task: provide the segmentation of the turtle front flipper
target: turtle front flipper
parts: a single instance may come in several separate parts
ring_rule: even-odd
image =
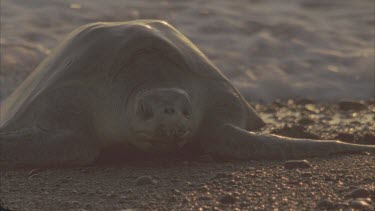
[[[226,158],[231,158],[245,160],[273,160],[296,159],[300,159],[310,157],[322,157],[334,154],[346,153],[365,152],[375,153],[375,145],[365,145],[351,144],[334,140],[322,140],[300,139],[291,138],[274,135],[267,135],[250,132],[229,124],[226,124],[216,130],[215,135],[207,139],[207,142],[202,143],[202,147],[207,153],[211,154],[215,157]]]
[[[68,130],[50,130],[46,131],[36,127],[16,131],[4,132],[0,132],[0,169],[6,168],[23,167],[46,167],[68,165],[84,165],[92,163],[98,155],[99,148],[87,138],[74,131]]]

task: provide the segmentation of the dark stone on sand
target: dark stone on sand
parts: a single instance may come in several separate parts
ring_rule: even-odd
[[[108,198],[113,198],[117,197],[117,194],[113,193],[110,193],[106,195]]]
[[[155,181],[149,176],[140,176],[142,177],[138,177],[136,181],[136,185],[152,185],[156,183],[156,181]]]
[[[217,173],[213,178],[213,179],[228,178],[232,177],[232,175],[227,173],[221,172]]]
[[[231,194],[227,194],[223,196],[222,196],[219,201],[224,204],[234,204],[236,202],[236,198]]]
[[[272,107],[268,107],[264,108],[264,111],[262,112],[267,113],[274,114],[277,110]]]
[[[64,183],[69,183],[70,179],[69,177],[65,177],[67,178],[62,178],[60,181],[60,183],[66,184]]]
[[[211,197],[207,196],[200,196],[199,195],[198,200],[207,201],[213,199]]]
[[[236,181],[232,180],[228,180],[230,181],[226,181],[226,184],[232,187],[237,184]]]
[[[37,168],[36,169],[32,169],[29,173],[28,175],[31,176],[38,173],[42,171],[41,169]]]
[[[333,209],[335,207],[335,203],[332,200],[328,199],[324,199],[320,201],[319,201],[316,206],[316,208],[320,210],[321,209]]]
[[[177,183],[181,181],[177,178],[172,178],[170,181],[173,183]]]
[[[312,177],[312,173],[310,172],[304,172],[300,174],[302,175],[300,176],[305,177]]]
[[[202,186],[196,189],[200,191],[206,191],[204,192],[209,191],[209,188],[205,185],[203,186]]]
[[[362,188],[358,188],[353,190],[346,196],[353,198],[366,198],[370,196],[370,191],[366,189]]]
[[[363,110],[367,108],[366,105],[362,104],[361,102],[349,101],[340,101],[339,104],[338,103],[340,109],[345,111],[352,110],[357,110],[355,111]]]
[[[173,189],[172,192],[177,195],[181,195],[181,191],[180,191],[177,189]]]
[[[189,203],[191,201],[186,197],[185,196],[182,200],[183,203]]]
[[[314,104],[314,101],[311,99],[308,98],[305,98],[301,99],[295,100],[295,104],[299,105]]]
[[[90,203],[86,203],[84,206],[84,208],[88,210],[91,210],[95,207]]]
[[[336,176],[332,175],[325,175],[324,177],[325,181],[336,181],[337,180]]]
[[[303,126],[293,125],[295,126],[285,126],[282,128],[275,129],[270,132],[279,135],[296,138],[302,138],[315,139],[319,139],[321,138],[317,135],[307,131],[306,130]]]
[[[188,182],[186,183],[188,187],[197,187],[198,185],[196,183],[190,182]]]
[[[281,100],[274,100],[272,103],[272,107],[280,107],[278,108],[283,107],[283,102],[282,104]]]
[[[78,207],[82,204],[78,201],[72,201],[69,203],[75,207]]]
[[[287,169],[293,169],[302,168],[306,169],[307,168],[311,168],[311,164],[306,160],[289,160],[284,163],[284,168]]]
[[[298,124],[305,125],[309,125],[314,123],[315,122],[311,119],[307,117],[305,117],[301,118],[299,121],[298,119]]]
[[[172,195],[168,200],[168,202],[177,202],[177,200],[176,196]]]
[[[29,179],[33,179],[42,177],[40,175],[40,174],[35,173],[33,174],[32,175],[27,178]]]

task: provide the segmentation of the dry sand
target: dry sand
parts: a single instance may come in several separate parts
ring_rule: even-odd
[[[371,0],[346,1],[342,0],[319,1],[315,0],[273,1],[268,0],[164,1],[71,0],[67,1],[47,0],[1,0],[1,45],[0,101],[10,94],[71,30],[83,24],[98,21],[122,21],[153,18],[166,20],[176,27],[196,44],[223,72],[246,97],[257,102],[274,102],[270,104],[253,104],[256,109],[269,124],[264,131],[293,136],[319,138],[337,138],[351,142],[375,144],[374,108],[374,85],[375,3]],[[375,174],[374,157],[368,154],[309,159],[312,168],[285,170],[282,161],[268,162],[211,162],[206,156],[195,161],[157,161],[125,164],[120,166],[105,166],[65,169],[0,171],[0,204],[15,210],[105,210],[138,209],[183,210],[200,208],[210,210],[245,209],[249,210],[274,208],[302,210],[306,209],[341,208],[356,207],[360,209],[372,209],[375,198]],[[358,105],[351,110],[340,109],[336,102],[341,98],[365,100],[364,106]],[[348,194],[357,187],[365,188],[359,194]],[[295,99],[287,101],[273,101],[278,98]],[[310,97],[316,101],[298,99]]]

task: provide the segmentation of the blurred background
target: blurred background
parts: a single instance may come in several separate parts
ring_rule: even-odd
[[[140,19],[162,19],[173,25],[195,43],[231,81],[247,99],[259,102],[268,102],[275,99],[296,99],[309,98],[321,101],[335,101],[343,99],[358,100],[372,100],[375,94],[375,63],[374,59],[375,33],[375,2],[371,0],[277,0],[237,0],[233,1],[223,0],[168,0],[121,0],[1,0],[1,48],[0,101],[9,95],[27,76],[62,40],[70,32],[80,25],[98,21],[124,21]]]

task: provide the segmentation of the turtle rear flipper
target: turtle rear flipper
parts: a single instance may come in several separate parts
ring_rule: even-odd
[[[247,160],[274,160],[297,159],[312,157],[323,157],[335,154],[355,153],[362,152],[367,152],[375,154],[375,145],[364,145],[352,144],[334,140],[323,140],[301,139],[297,139],[274,135],[265,135],[251,132],[244,130],[232,125],[226,124],[216,131],[216,136],[211,138],[212,141],[203,144],[204,150],[209,153],[219,157]]]

